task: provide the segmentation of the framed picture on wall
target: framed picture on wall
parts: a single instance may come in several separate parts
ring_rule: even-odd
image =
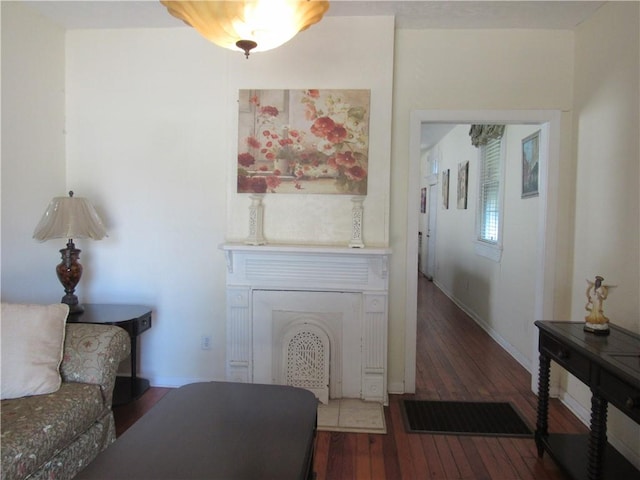
[[[526,198],[538,196],[539,192],[539,143],[540,129],[538,131],[528,136],[522,140],[522,198]]]
[[[424,214],[425,212],[426,214],[426,205],[427,191],[426,187],[423,187],[421,190],[421,197],[420,212]]]
[[[457,196],[457,209],[467,209],[467,199],[468,179],[468,175],[469,161],[458,164],[458,173]]]
[[[443,205],[443,209],[448,209],[449,207],[449,169],[447,169],[442,171],[442,187]]]
[[[362,89],[294,89],[241,89],[238,96],[237,193],[256,193],[366,195],[368,182],[370,90]]]

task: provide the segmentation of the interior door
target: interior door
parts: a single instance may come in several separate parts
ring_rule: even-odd
[[[425,276],[431,281],[433,280],[435,272],[435,257],[436,233],[437,197],[438,199],[437,185],[437,181],[429,185],[428,192],[428,214],[426,236],[423,240],[426,244],[426,265]],[[432,177],[438,178],[435,175]]]

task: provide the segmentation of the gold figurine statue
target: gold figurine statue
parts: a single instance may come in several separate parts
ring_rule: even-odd
[[[588,286],[586,292],[587,301],[585,308],[589,313],[585,318],[585,323],[584,330],[595,334],[606,335],[609,333],[609,319],[604,315],[603,308],[604,301],[607,297],[609,288],[613,285],[605,285],[601,282],[605,279],[601,276],[596,276],[594,281],[587,280]]]

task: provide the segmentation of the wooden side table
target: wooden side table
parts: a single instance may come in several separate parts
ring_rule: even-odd
[[[137,337],[152,326],[151,307],[136,305],[104,304],[84,304],[84,312],[68,315],[67,322],[75,323],[88,323],[116,325],[126,330],[130,336],[131,346],[131,377],[117,376],[113,397],[113,406],[126,404],[140,397],[149,387],[149,380],[137,377]]]

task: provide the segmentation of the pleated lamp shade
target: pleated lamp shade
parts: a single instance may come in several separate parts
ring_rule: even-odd
[[[79,239],[88,238],[96,240],[100,240],[107,236],[106,230],[101,219],[91,203],[85,198],[73,196],[71,191],[69,197],[55,197],[51,201],[40,221],[34,231],[33,238],[41,242],[56,238]]]

